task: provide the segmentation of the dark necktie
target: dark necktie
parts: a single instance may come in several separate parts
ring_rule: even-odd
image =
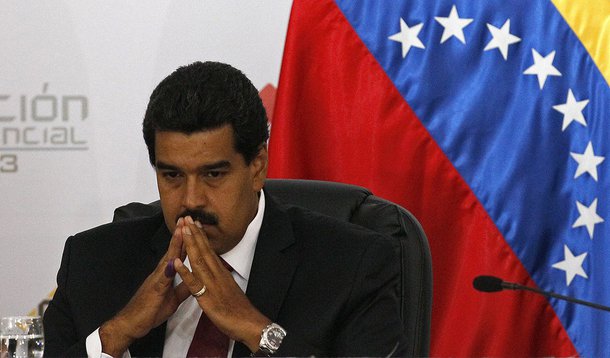
[[[198,324],[190,347],[186,357],[227,357],[230,342],[229,337],[220,331],[210,320],[203,311]],[[231,272],[233,271],[232,267],[221,258],[221,260],[225,267]]]

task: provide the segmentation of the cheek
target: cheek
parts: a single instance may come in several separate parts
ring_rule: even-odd
[[[247,226],[252,217],[256,203],[252,201],[253,195],[251,186],[247,185],[241,185],[232,192],[230,196],[228,196],[224,203],[224,213],[232,225],[240,227],[241,226]]]
[[[237,190],[233,189],[234,190],[224,190],[215,194],[213,200],[210,196],[207,209],[206,210],[215,214],[219,217],[220,225],[226,229],[235,225],[236,218],[239,214],[240,210],[242,210],[243,202]]]

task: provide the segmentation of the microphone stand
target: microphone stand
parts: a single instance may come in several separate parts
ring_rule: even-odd
[[[544,291],[539,289],[510,282],[502,281],[501,285],[503,289],[518,290],[524,290],[529,291],[551,297],[583,305],[610,312],[610,307],[595,303],[586,301],[571,297],[563,295],[548,291]]]

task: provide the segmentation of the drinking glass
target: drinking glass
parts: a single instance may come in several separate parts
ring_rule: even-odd
[[[4,317],[0,319],[0,358],[42,358],[44,349],[44,342],[42,320],[39,316],[32,317],[28,316],[16,316],[14,317]]]

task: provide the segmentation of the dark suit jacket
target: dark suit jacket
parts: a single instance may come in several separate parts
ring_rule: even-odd
[[[268,194],[263,222],[257,244],[246,294],[254,305],[265,315],[285,328],[288,332],[276,356],[367,356],[404,355],[406,348],[399,312],[398,289],[398,248],[393,241],[371,231],[296,207],[279,207]],[[167,248],[170,236],[161,215],[108,224],[76,235],[67,240],[57,279],[58,288],[44,315],[45,339],[45,356],[86,356],[85,340],[88,335],[124,307],[143,281],[155,267]],[[164,343],[165,323],[130,345],[131,356],[161,356]],[[251,353],[243,344],[236,342],[233,356],[247,356]]]

